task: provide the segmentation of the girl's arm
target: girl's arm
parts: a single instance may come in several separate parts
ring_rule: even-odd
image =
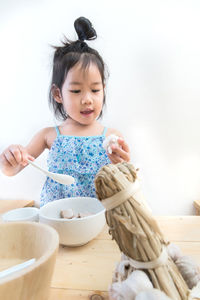
[[[125,141],[121,133],[118,131],[114,129],[108,129],[106,136],[109,136],[110,134],[114,134],[118,136],[119,137],[118,142],[119,146],[113,145],[111,146],[112,152],[112,154],[107,153],[107,154],[109,158],[113,164],[120,163],[124,161],[129,162],[130,160],[130,152],[128,144]]]
[[[45,128],[41,130],[40,130],[32,139],[26,147],[24,147],[21,145],[11,145],[3,151],[3,152],[0,156],[0,168],[5,175],[10,176],[16,175],[19,172],[28,164],[28,159],[33,161],[36,158],[48,147],[48,142],[47,144],[48,136],[51,134],[52,130],[51,128]]]

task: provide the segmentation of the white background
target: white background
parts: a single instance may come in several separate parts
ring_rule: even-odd
[[[46,126],[54,126],[56,121],[48,107],[48,95],[53,51],[50,45],[60,45],[64,35],[71,39],[76,39],[73,21],[81,15],[90,19],[98,35],[98,39],[88,44],[100,52],[108,66],[110,76],[107,85],[107,107],[103,121],[105,125],[116,128],[122,132],[130,146],[132,155],[132,162],[140,168],[143,189],[145,197],[155,214],[166,215],[194,214],[193,201],[200,198],[200,116],[200,0],[169,0],[111,1],[78,0],[74,1],[60,0],[26,1],[0,0],[0,152],[11,143],[19,143],[26,145],[35,132]],[[38,199],[45,177],[30,166],[14,177],[0,176],[0,199]],[[45,166],[47,151],[37,159],[38,164]]]

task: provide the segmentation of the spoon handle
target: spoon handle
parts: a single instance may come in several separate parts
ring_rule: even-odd
[[[20,264],[18,264],[7,269],[0,272],[0,278],[2,278],[6,276],[11,275],[11,274],[21,270],[24,269],[24,268],[29,266],[35,262],[37,260],[34,258],[29,260],[28,260]]]
[[[40,167],[36,164],[33,162],[29,160],[28,161],[29,165],[30,164],[41,171],[46,175],[55,181],[61,184],[69,185],[75,182],[74,178],[72,176],[65,174],[60,174],[54,173],[47,171],[44,169]]]
[[[44,173],[47,174],[47,172],[43,169],[33,162],[29,160],[28,161],[29,165],[30,164]]]

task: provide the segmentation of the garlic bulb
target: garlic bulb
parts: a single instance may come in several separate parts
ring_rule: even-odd
[[[114,145],[118,145],[118,139],[119,137],[113,134],[112,134],[107,137],[106,138],[103,142],[103,148],[110,154],[112,154],[112,150],[111,146]]]
[[[146,291],[141,292],[136,296],[135,300],[171,300],[171,298],[170,298],[164,293],[159,290],[155,289],[151,289]],[[133,297],[132,299],[134,299]]]
[[[200,281],[196,286],[192,288],[190,295],[191,298],[198,298],[199,300],[200,296]]]
[[[109,293],[110,299],[115,300],[133,300],[138,293],[145,290],[154,288],[151,282],[145,272],[137,270],[133,271],[127,279],[121,282],[116,282],[112,284],[109,290]]]
[[[191,289],[198,284],[197,283],[200,281],[200,269],[199,267],[190,256],[182,256],[181,253],[180,249],[177,245],[173,244],[170,244],[167,248],[168,253],[176,265],[187,284],[190,289]]]
[[[125,280],[126,278],[136,269],[131,266],[129,261],[129,257],[122,253],[121,257],[121,261],[116,265],[116,267],[115,271],[113,275],[112,282],[116,282],[120,281],[121,282]]]
[[[167,250],[168,254],[174,262],[177,262],[175,261],[183,255],[181,255],[181,251],[180,248],[175,244],[171,243],[167,246]]]
[[[195,286],[197,285],[197,284],[200,280],[200,271],[199,266],[195,263],[191,257],[187,256],[183,256],[179,258],[178,258],[175,263],[186,282],[189,288],[191,289]]]

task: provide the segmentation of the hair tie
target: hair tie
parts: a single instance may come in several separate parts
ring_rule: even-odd
[[[82,50],[87,52],[89,47],[88,46],[86,42],[83,41],[85,40],[81,40],[79,39],[78,41],[80,44],[81,51]]]

